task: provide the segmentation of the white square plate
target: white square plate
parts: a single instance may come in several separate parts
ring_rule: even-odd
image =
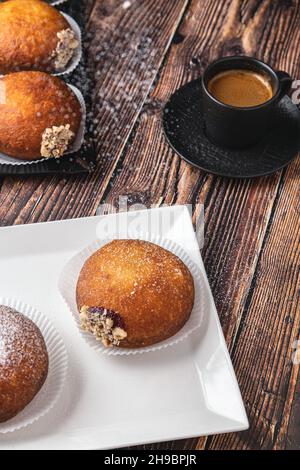
[[[38,224],[0,228],[0,296],[16,298],[37,308],[51,319],[63,336],[69,355],[69,372],[66,385],[60,401],[50,413],[28,428],[12,433],[0,436],[0,449],[104,449],[243,430],[249,426],[240,393],[221,329],[188,210],[183,206],[172,207]],[[109,232],[126,231],[127,227],[145,232],[161,233],[181,245],[202,271],[205,279],[204,324],[184,342],[161,351],[133,356],[107,356],[90,348],[82,339],[66,306],[57,289],[58,278],[65,263],[75,254],[98,237],[107,237]]]

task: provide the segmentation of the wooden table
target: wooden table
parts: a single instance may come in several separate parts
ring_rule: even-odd
[[[299,366],[292,362],[293,342],[300,338],[299,278],[300,192],[299,178],[300,158],[296,159],[288,168],[269,177],[243,181],[215,177],[193,168],[178,158],[166,143],[161,127],[161,111],[165,102],[178,87],[200,75],[209,62],[218,57],[235,54],[255,55],[278,69],[284,69],[296,78],[300,78],[300,0],[87,0],[80,2],[86,18],[85,49],[93,82],[93,111],[98,159],[96,171],[89,175],[62,177],[3,178],[0,182],[0,221],[3,226],[94,215],[100,203],[106,202],[117,206],[119,195],[128,195],[130,202],[158,206],[164,204],[205,204],[205,244],[202,252],[207,272],[250,421],[250,429],[246,432],[146,446],[157,449],[300,449],[300,395]]]

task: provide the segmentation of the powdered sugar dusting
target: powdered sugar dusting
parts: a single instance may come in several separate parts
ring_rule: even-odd
[[[36,325],[28,318],[9,307],[5,306],[0,306],[0,380],[7,378],[14,373],[15,367],[22,367],[26,361],[26,370],[33,372],[47,362],[47,353],[45,343],[42,334]]]
[[[131,4],[131,1],[127,0],[125,2],[124,0],[122,7],[123,5],[123,9],[127,9],[130,8]]]

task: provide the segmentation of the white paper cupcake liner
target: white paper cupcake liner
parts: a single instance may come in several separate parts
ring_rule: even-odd
[[[161,246],[178,256],[185,264],[189,269],[194,279],[195,291],[195,300],[193,309],[189,319],[179,332],[173,336],[159,343],[146,347],[131,349],[115,347],[109,348],[104,347],[100,341],[99,343],[91,333],[84,331],[80,328],[80,320],[76,300],[76,287],[79,275],[83,265],[88,258],[98,249],[115,239],[120,237],[116,236],[114,237],[96,240],[77,254],[67,263],[62,272],[59,281],[58,287],[60,292],[73,316],[81,335],[90,347],[107,355],[125,355],[138,354],[160,350],[167,347],[175,345],[184,340],[202,325],[204,308],[203,301],[204,295],[203,291],[204,287],[201,271],[197,266],[190,258],[183,248],[171,240],[167,239],[155,234],[138,232],[131,234],[126,238],[146,240]]]
[[[86,115],[86,106],[85,101],[81,92],[78,88],[70,84],[67,84],[72,90],[76,96],[79,102],[81,107],[82,117],[80,126],[75,140],[70,148],[64,155],[67,155],[71,153],[76,152],[81,148],[84,138],[85,131]],[[43,158],[36,160],[22,160],[11,157],[8,155],[0,152],[0,164],[19,165],[32,165],[42,161],[48,160]]]
[[[69,15],[63,12],[60,12],[65,18],[69,24],[71,29],[73,30],[80,45],[76,48],[75,52],[72,57],[67,66],[63,71],[55,73],[54,75],[57,76],[65,75],[69,74],[75,70],[79,63],[81,59],[82,55],[82,41],[81,30],[77,22]]]
[[[48,375],[44,384],[41,389],[31,402],[15,417],[7,421],[0,424],[0,434],[12,432],[20,429],[32,424],[45,415],[53,408],[62,392],[66,377],[68,364],[67,352],[62,339],[60,335],[47,317],[34,308],[20,301],[4,298],[0,298],[0,305],[6,305],[16,310],[31,319],[39,328],[45,340],[49,358],[49,366]]]
[[[51,0],[53,1],[49,0],[51,1],[47,0],[49,1],[47,2],[53,6],[56,6],[66,2],[68,0]]]

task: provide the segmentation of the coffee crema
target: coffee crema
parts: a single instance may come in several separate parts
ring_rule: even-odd
[[[237,107],[252,107],[260,105],[271,99],[274,93],[271,83],[267,76],[255,72],[250,70],[242,69],[234,69],[221,72],[215,75],[208,83],[208,90],[213,97],[225,104]]]

